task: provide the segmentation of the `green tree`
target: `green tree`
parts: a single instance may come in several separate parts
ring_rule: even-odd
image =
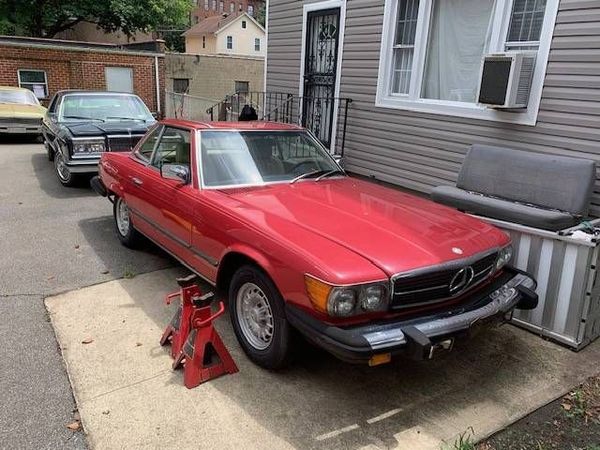
[[[256,13],[255,18],[263,27],[265,27],[266,17],[266,2],[263,2],[258,9]]]
[[[0,34],[23,35],[27,36],[51,38],[57,34],[73,27],[78,23],[84,21],[94,23],[107,32],[120,30],[129,36],[138,31],[145,32],[152,31],[160,27],[178,27],[189,23],[189,14],[192,7],[192,0],[0,0]]]

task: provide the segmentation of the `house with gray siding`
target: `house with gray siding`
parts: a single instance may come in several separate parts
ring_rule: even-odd
[[[332,151],[339,152],[343,144],[346,168],[352,172],[425,193],[438,185],[454,183],[467,150],[473,143],[485,143],[551,155],[562,155],[600,160],[600,0],[268,0],[268,49],[265,90],[316,99],[333,98],[331,102],[313,101],[310,110],[313,131],[330,133],[326,139]],[[498,109],[481,104],[478,95],[484,55],[522,51],[535,57],[530,74],[526,108]],[[596,186],[592,209],[595,215],[600,215],[600,185]],[[344,99],[351,99],[345,121]]]

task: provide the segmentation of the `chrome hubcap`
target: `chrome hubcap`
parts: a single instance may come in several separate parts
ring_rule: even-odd
[[[274,325],[274,319],[272,311],[266,296],[262,290],[255,283],[246,283],[238,290],[236,305],[236,310],[239,324],[242,332],[247,341],[257,350],[264,350],[270,346],[273,337]]]
[[[60,152],[56,152],[55,159],[55,163],[56,171],[61,180],[66,181],[68,181],[70,177],[70,173],[65,163],[61,153]]]
[[[116,221],[119,232],[122,236],[127,236],[129,230],[130,224],[129,211],[127,206],[123,200],[118,198],[117,202],[116,213]]]

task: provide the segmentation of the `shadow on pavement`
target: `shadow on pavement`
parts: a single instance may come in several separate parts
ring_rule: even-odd
[[[125,277],[131,277],[141,274],[171,267],[178,263],[166,253],[146,239],[141,241],[138,249],[130,249],[122,245],[117,237],[112,216],[103,216],[79,221],[79,227],[84,237],[96,255],[101,260],[108,271],[116,278]]]
[[[68,198],[95,197],[98,195],[91,189],[89,183],[89,176],[81,176],[78,185],[74,187],[66,187],[61,185],[54,170],[53,162],[49,161],[44,150],[42,148],[39,153],[32,155],[31,160],[32,166],[39,183],[40,188],[48,195],[52,197],[61,199]]]
[[[22,144],[30,144],[43,143],[43,139],[41,136],[27,135],[20,135],[17,134],[13,135],[0,135],[0,145],[3,144],[17,145]]]

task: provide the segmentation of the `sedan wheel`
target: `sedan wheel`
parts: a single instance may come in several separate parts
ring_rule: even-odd
[[[117,201],[115,218],[118,231],[123,236],[127,236],[129,232],[130,226],[129,210],[125,202],[120,198]]]
[[[272,369],[278,369],[284,367],[288,362],[291,352],[291,329],[286,319],[283,298],[268,275],[255,266],[248,265],[242,267],[236,271],[231,281],[229,291],[229,303],[231,320],[237,338],[245,352],[252,361],[265,368]]]
[[[237,314],[239,318],[241,330],[244,336],[253,347],[258,350],[265,350],[271,344],[273,336],[274,322],[273,314],[270,306],[265,294],[256,284],[248,282],[239,289],[236,302]]]
[[[113,210],[115,225],[118,237],[122,244],[128,247],[135,247],[139,240],[139,234],[135,229],[131,220],[131,216],[130,211],[125,201],[120,197],[116,197],[114,201]]]
[[[54,163],[55,171],[61,184],[69,187],[74,185],[75,181],[75,176],[71,173],[69,169],[66,165],[64,158],[61,152],[57,151],[54,156]]]

